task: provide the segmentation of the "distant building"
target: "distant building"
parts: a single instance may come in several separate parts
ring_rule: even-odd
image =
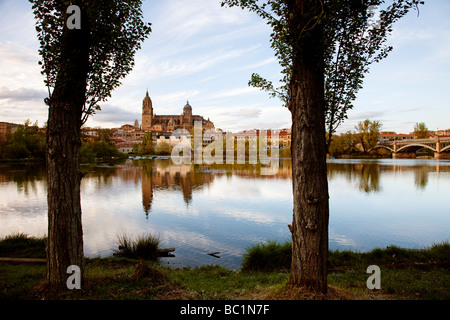
[[[91,137],[97,137],[98,135],[98,130],[94,128],[86,127],[85,127],[81,129],[82,133],[86,136]]]
[[[381,134],[380,132],[379,141],[380,143],[393,141],[398,140],[410,140],[414,139],[414,134],[401,134],[393,133],[389,132],[389,133],[382,132]]]
[[[139,128],[139,125],[136,126],[136,120],[135,122],[135,126],[127,124],[123,125],[113,133],[113,137],[116,138],[121,139],[128,142],[135,141],[142,142],[145,132]]]
[[[446,129],[448,130],[438,130],[433,133],[437,136],[443,136],[445,137],[450,136],[450,129]]]
[[[142,130],[146,132],[149,131],[173,131],[177,129],[181,129],[192,130],[195,121],[201,121],[203,130],[214,129],[214,124],[208,119],[204,119],[203,116],[192,114],[192,108],[187,101],[183,109],[183,113],[179,115],[155,115],[153,109],[152,102],[147,91],[146,95],[143,101],[142,116]]]
[[[134,143],[130,142],[119,142],[115,144],[118,150],[119,151],[123,153],[128,154],[133,152],[133,147]]]
[[[280,147],[290,147],[291,145],[291,130],[289,129],[283,129],[279,131],[279,143]]]
[[[0,141],[6,139],[7,134],[14,134],[19,126],[18,124],[6,122],[0,122]]]

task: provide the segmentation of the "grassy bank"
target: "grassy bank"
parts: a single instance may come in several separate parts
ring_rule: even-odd
[[[248,299],[295,299],[310,298],[301,293],[286,289],[289,278],[290,243],[269,242],[248,248],[240,271],[230,270],[220,266],[207,266],[196,268],[185,268],[173,269],[162,265],[155,261],[142,260],[119,257],[97,258],[85,258],[85,280],[81,290],[66,291],[60,299],[160,299],[164,300],[177,299],[209,300]],[[328,281],[330,289],[329,299],[391,299],[426,300],[431,299],[446,300],[450,299],[450,244],[443,243],[419,250],[404,249],[393,246],[385,249],[377,249],[364,253],[345,251],[331,251],[329,256],[330,270]],[[45,277],[45,264],[0,262],[0,299],[41,299],[43,294],[38,290]],[[19,257],[45,257],[45,239],[33,238],[20,234],[0,239],[0,256]],[[367,290],[366,281],[369,276],[366,272],[367,265],[378,264],[381,269],[381,290]],[[128,243],[128,248],[134,247]]]

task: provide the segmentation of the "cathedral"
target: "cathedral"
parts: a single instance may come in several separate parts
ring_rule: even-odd
[[[142,116],[142,131],[173,131],[177,129],[184,129],[191,130],[194,126],[194,121],[200,121],[202,124],[202,129],[205,130],[214,129],[214,124],[208,119],[204,119],[201,115],[192,115],[192,108],[187,101],[183,109],[183,113],[179,115],[154,115],[152,103],[147,90],[146,96],[143,101]]]

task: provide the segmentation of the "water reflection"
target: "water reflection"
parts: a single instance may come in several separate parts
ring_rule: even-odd
[[[41,181],[45,183],[46,187],[46,174],[45,167],[40,164],[35,164],[6,164],[0,165],[0,184],[4,183],[5,184],[9,182],[13,182],[17,185],[17,190],[19,193],[23,192],[26,196],[32,191],[35,195],[38,189],[38,185]]]
[[[214,180],[214,176],[212,173],[204,172],[189,165],[173,165],[168,161],[135,161],[132,165],[132,169],[142,171],[142,200],[144,211],[147,217],[151,210],[154,190],[161,190],[165,189],[170,190],[179,190],[183,194],[183,198],[187,206],[191,202],[193,190],[199,190],[205,186],[207,186]]]
[[[356,185],[359,190],[367,193],[380,191],[380,169],[379,164],[376,160],[372,162],[354,163],[328,162],[327,165],[327,172],[328,180],[331,181],[338,176],[343,176],[350,182],[356,181]]]
[[[382,160],[328,160],[327,165],[327,172],[328,180],[331,181],[338,177],[345,177],[348,182],[355,182],[358,189],[364,193],[378,192],[382,191],[380,183],[381,175],[404,174],[413,173],[415,186],[419,189],[425,189],[427,185],[429,174],[438,173],[450,173],[450,162],[446,161],[432,160],[406,160],[408,159],[396,160],[384,159]]]
[[[261,166],[245,164],[223,165],[174,165],[170,160],[128,161],[115,165],[82,166],[84,177],[81,183],[85,247],[87,256],[110,255],[112,244],[123,230],[133,236],[142,233],[157,233],[164,238],[163,246],[176,248],[174,261],[180,265],[219,263],[233,268],[239,265],[243,253],[249,245],[268,240],[284,241],[291,237],[287,226],[292,221],[292,169],[290,160],[282,160],[276,175],[261,175]],[[367,160],[328,160],[327,171],[330,192],[330,247],[363,250],[394,244],[406,247],[421,247],[446,239],[450,233],[450,215],[446,198],[450,185],[450,161],[393,159]],[[0,164],[0,237],[17,231],[34,235],[46,234],[46,180],[45,165]],[[211,260],[206,252],[221,251],[221,259]]]
[[[221,165],[174,165],[171,161],[163,160],[145,161],[147,160],[128,161],[117,168],[100,168],[93,172],[88,174],[89,179],[96,177],[97,181],[102,183],[106,186],[112,183],[114,175],[118,175],[122,181],[131,180],[137,183],[141,182],[142,192],[142,201],[143,209],[147,218],[151,211],[154,191],[158,191],[164,190],[182,193],[185,204],[187,205],[191,204],[193,191],[199,191],[203,188],[209,186],[216,178],[224,176],[230,178],[233,176],[250,179],[290,179],[292,172],[290,161],[286,160],[282,160],[278,171],[275,175],[260,175],[260,165],[245,164]]]

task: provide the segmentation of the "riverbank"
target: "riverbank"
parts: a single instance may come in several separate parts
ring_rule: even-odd
[[[210,265],[196,268],[171,268],[155,262],[113,257],[85,259],[85,281],[81,290],[69,290],[61,295],[58,299],[77,300],[186,300],[283,300],[316,298],[354,300],[450,300],[450,244],[444,243],[418,250],[391,247],[384,249],[377,249],[364,253],[345,251],[329,251],[330,271],[328,276],[329,292],[326,297],[312,297],[305,292],[288,289],[289,271],[283,266],[266,271],[252,270],[230,270],[223,267]],[[22,235],[19,240],[10,238],[5,245],[5,238],[0,243],[0,255],[18,258],[29,258],[42,259],[41,262],[7,261],[0,261],[0,299],[17,300],[34,300],[42,299],[45,293],[40,290],[45,277],[45,239],[30,238]],[[377,264],[381,270],[381,289],[369,290],[367,286],[367,265]],[[260,249],[269,253],[275,262],[278,258],[272,251],[261,244]],[[285,244],[279,244],[284,248],[289,247]],[[253,251],[250,247],[248,255]]]

